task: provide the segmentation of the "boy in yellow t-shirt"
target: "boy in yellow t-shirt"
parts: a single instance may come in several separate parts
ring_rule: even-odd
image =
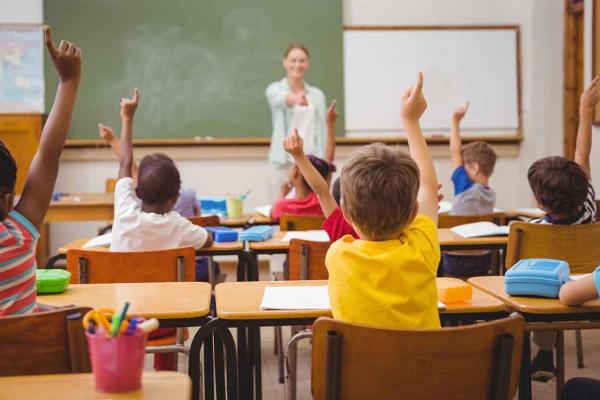
[[[422,93],[423,78],[420,72],[416,85],[406,91],[402,97],[401,115],[409,146],[410,156],[382,144],[372,144],[357,151],[346,162],[341,173],[341,207],[344,215],[361,239],[346,235],[331,245],[326,257],[326,263],[329,273],[329,294],[334,318],[353,323],[385,328],[439,328],[440,324],[437,307],[436,272],[440,259],[440,251],[437,233],[438,205],[437,193],[438,185],[433,163],[418,122],[427,105]]]

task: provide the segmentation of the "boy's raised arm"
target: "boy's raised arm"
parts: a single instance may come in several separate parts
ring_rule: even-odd
[[[329,186],[326,181],[319,173],[305,154],[303,150],[303,140],[295,129],[284,141],[284,149],[292,156],[302,175],[310,187],[316,194],[325,217],[329,217],[337,208],[337,204],[332,194],[329,190]]]
[[[59,159],[62,152],[70,124],[81,74],[81,50],[75,44],[62,40],[58,48],[53,44],[50,26],[44,28],[46,46],[60,78],[55,100],[43,130],[38,151],[33,158],[21,197],[15,209],[22,214],[37,228],[41,226],[50,202],[55,184],[59,166]]]
[[[419,120],[428,105],[422,93],[423,79],[423,75],[419,72],[415,86],[408,89],[402,96],[401,115],[404,128],[406,133],[410,154],[413,159],[419,168],[420,174],[420,186],[418,194],[419,208],[419,213],[430,216],[436,225],[438,220],[438,184],[435,169],[425,140],[420,127]]]
[[[120,110],[122,122],[119,158],[119,179],[125,177],[132,177],[133,156],[132,133],[133,118],[139,101],[139,91],[136,87],[134,90],[132,99],[122,98],[120,105]]]
[[[454,112],[452,119],[452,125],[450,137],[450,146],[451,160],[452,168],[455,169],[463,164],[462,153],[461,146],[462,148],[462,143],[460,133],[460,123],[462,119],[468,110],[469,106],[469,102],[467,102],[465,106],[458,107]]]
[[[594,110],[600,100],[597,88],[597,84],[600,77],[596,77],[584,91],[581,96],[580,101],[580,119],[577,134],[574,160],[586,173],[591,180],[590,157],[592,142],[592,126]]]
[[[335,124],[338,115],[335,109],[336,103],[334,99],[330,106],[327,110],[326,117],[326,122],[327,138],[325,154],[325,158],[328,162],[333,163],[335,156]]]

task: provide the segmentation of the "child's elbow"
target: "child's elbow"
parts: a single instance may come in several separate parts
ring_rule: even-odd
[[[573,306],[577,305],[581,303],[578,297],[578,296],[575,295],[575,291],[570,288],[568,283],[561,288],[561,289],[559,293],[559,299],[562,304],[568,306]]]

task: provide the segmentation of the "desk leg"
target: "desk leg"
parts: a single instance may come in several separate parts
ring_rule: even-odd
[[[262,400],[262,371],[261,348],[260,327],[251,327],[251,335],[252,357],[252,365],[254,374],[255,394],[255,400]]]
[[[194,336],[191,344],[188,359],[188,375],[190,376],[192,383],[192,399],[196,399],[200,398],[201,387],[200,380],[201,376],[200,371],[200,351],[203,345],[206,343],[206,347],[211,347],[208,353],[208,357],[205,351],[204,376],[205,377],[204,386],[211,388],[209,393],[211,396],[206,396],[205,399],[212,400],[212,395],[213,379],[212,377],[213,365],[212,361],[206,361],[210,358],[212,351],[212,339],[213,331],[220,321],[217,319],[213,319],[198,330]]]
[[[237,281],[240,282],[247,281],[247,275],[248,267],[247,254],[244,250],[242,253],[238,255],[237,277]]]
[[[215,376],[215,382],[216,399],[225,399],[225,380],[223,362],[223,343],[219,334],[215,330],[215,334],[213,335],[214,347],[214,354]]]
[[[238,369],[238,377],[240,398],[250,399],[249,392],[250,379],[249,375],[251,374],[250,365],[248,354],[247,331],[246,327],[241,326],[237,328],[237,347]]]
[[[519,389],[519,400],[531,400],[532,396],[531,377],[530,364],[531,366],[531,355],[530,332],[526,330],[524,334],[523,349],[521,363]]]
[[[203,398],[208,400],[214,398],[214,369],[213,338],[213,331],[212,331],[205,340],[203,345],[204,349],[204,396]],[[199,382],[200,377],[198,377]]]
[[[563,386],[564,386],[565,372],[564,335],[564,331],[556,331],[556,354],[557,370],[556,377],[557,375],[556,388],[556,399],[560,399]]]

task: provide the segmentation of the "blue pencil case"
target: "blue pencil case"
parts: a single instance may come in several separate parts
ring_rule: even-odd
[[[228,242],[234,242],[238,241],[238,232],[232,228],[224,227],[220,227],[205,227],[205,229],[211,233],[214,241],[219,243]]]
[[[264,241],[268,239],[273,237],[273,227],[268,225],[258,225],[247,229],[239,233],[239,237],[240,241]]]
[[[506,272],[505,277],[505,290],[509,295],[518,296],[536,296],[550,298],[558,298],[559,293],[561,286],[569,280],[570,270],[567,262],[553,259],[534,258],[521,260]]]
[[[200,197],[199,200],[201,209],[203,214],[210,215],[217,215],[221,217],[227,216],[227,201],[225,197]]]

